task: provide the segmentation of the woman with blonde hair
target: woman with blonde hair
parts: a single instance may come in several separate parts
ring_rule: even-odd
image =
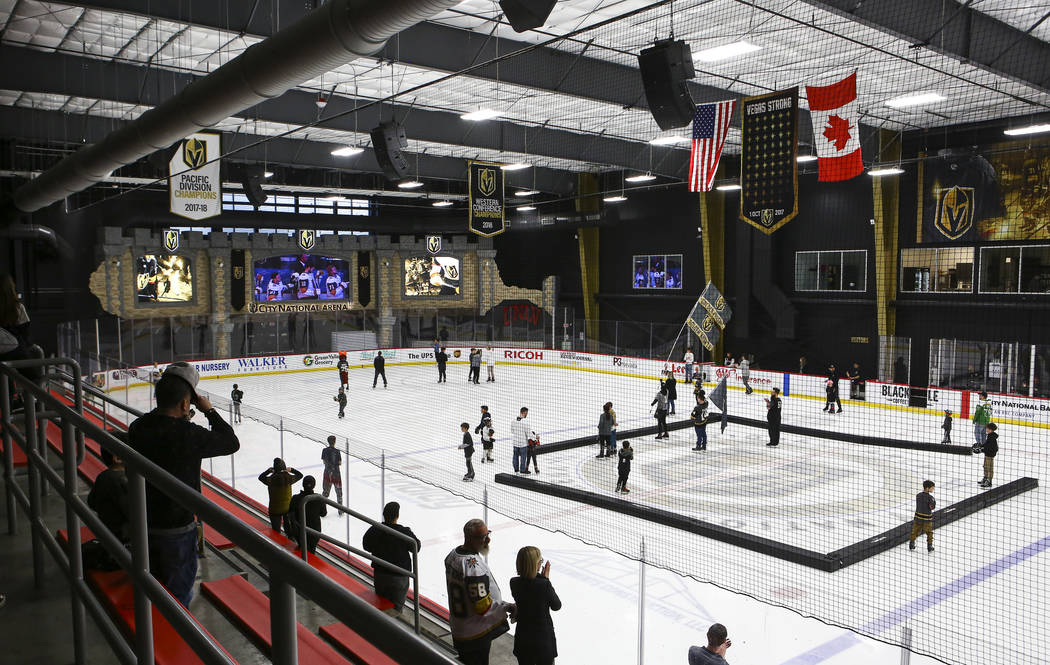
[[[511,579],[510,586],[517,608],[517,626],[513,651],[520,665],[552,665],[557,655],[556,640],[550,612],[559,610],[562,604],[549,580],[550,562],[543,560],[540,550],[532,546],[525,546],[518,551],[516,562],[518,576]]]

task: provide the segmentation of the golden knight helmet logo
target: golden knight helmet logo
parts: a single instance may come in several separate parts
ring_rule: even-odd
[[[701,329],[706,333],[713,331],[713,321],[710,317],[706,317],[702,322]]]
[[[947,238],[952,240],[959,239],[972,229],[974,218],[974,199],[975,189],[971,187],[964,187],[954,186],[941,192],[935,223],[937,230]]]
[[[178,250],[180,243],[180,236],[179,231],[170,229],[165,231],[164,240],[164,247],[169,253]]]
[[[427,249],[432,255],[440,252],[442,244],[442,240],[441,236],[437,235],[431,235],[427,237]]]
[[[361,265],[359,268],[359,274],[362,279],[368,279],[370,270],[368,265]]]
[[[720,311],[726,308],[726,302],[723,296],[719,296],[715,303],[715,308]]]
[[[233,275],[235,279],[242,279],[244,275],[244,270],[243,266],[235,266],[233,270]]]
[[[762,209],[761,214],[761,225],[768,227],[772,226],[773,220],[773,209],[767,209]]]
[[[496,187],[496,173],[495,169],[489,168],[484,168],[479,170],[479,176],[478,187],[480,192],[485,196],[491,196],[495,193]]]
[[[207,149],[207,143],[196,138],[188,138],[183,143],[182,158],[187,167],[191,169],[198,169],[208,162]]]
[[[316,241],[316,235],[314,230],[309,230],[305,229],[298,232],[298,244],[301,249],[308,252],[314,248]]]

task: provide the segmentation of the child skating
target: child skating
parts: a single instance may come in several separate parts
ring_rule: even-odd
[[[338,415],[339,419],[344,418],[346,405],[347,405],[347,399],[346,394],[344,388],[340,387],[339,391],[337,395],[333,397],[334,401],[338,402],[339,406],[339,410]]]
[[[941,427],[944,431],[944,435],[941,443],[945,445],[951,445],[952,416],[952,410],[944,410],[945,417]]]
[[[467,482],[473,481],[475,474],[472,462],[472,456],[474,452],[474,446],[472,438],[469,431],[471,426],[465,422],[460,424],[463,435],[462,443],[457,447],[464,451],[467,472],[462,479]]]

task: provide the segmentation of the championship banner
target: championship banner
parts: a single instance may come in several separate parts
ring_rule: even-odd
[[[500,164],[485,162],[471,161],[468,166],[469,218],[468,229],[479,236],[492,237],[505,231],[504,174]]]
[[[252,302],[249,306],[248,311],[253,314],[268,313],[293,313],[316,312],[330,312],[349,311],[352,307],[352,302],[348,300],[341,301],[312,302],[298,302],[294,301],[280,302]]]
[[[367,251],[359,251],[357,257],[357,287],[358,301],[362,307],[366,307],[370,304],[371,296],[370,280],[371,276],[371,253]]]
[[[698,304],[703,307],[714,320],[720,328],[725,328],[732,316],[732,311],[722,295],[712,282],[708,282],[699,299]]]
[[[744,98],[741,103],[742,133],[740,219],[769,234],[776,230],[796,216],[798,212],[797,172],[796,166],[797,138],[798,87],[756,97]]]
[[[243,309],[245,305],[245,292],[246,288],[245,265],[246,252],[242,249],[231,250],[230,269],[231,276],[230,280],[231,286],[231,308],[235,311],[239,311]]]
[[[192,220],[200,220],[220,215],[222,206],[220,169],[221,165],[221,134],[212,132],[197,132],[183,139],[169,162],[169,196],[171,213]]]

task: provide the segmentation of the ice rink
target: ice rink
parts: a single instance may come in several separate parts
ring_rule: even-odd
[[[350,456],[345,500],[355,509],[378,516],[383,498],[402,502],[402,519],[423,541],[420,578],[423,594],[445,604],[442,559],[461,539],[462,523],[487,511],[493,534],[491,564],[506,594],[518,547],[535,544],[552,563],[552,580],[565,605],[555,617],[560,659],[564,663],[635,663],[637,656],[639,564],[636,559],[645,544],[644,652],[647,663],[684,663],[688,645],[702,643],[707,626],[717,620],[727,625],[733,645],[726,658],[735,665],[824,663],[870,665],[899,662],[899,649],[802,615],[820,616],[886,640],[899,640],[904,627],[910,628],[915,647],[954,662],[1018,663],[1047,662],[1050,520],[1042,487],[935,530],[936,553],[902,546],[835,573],[824,573],[618,513],[493,484],[495,473],[511,471],[509,424],[521,406],[529,406],[532,427],[546,443],[595,434],[602,403],[612,400],[621,431],[654,423],[649,411],[656,381],[575,370],[499,365],[496,383],[467,384],[465,364],[450,365],[448,383],[437,384],[434,365],[388,365],[389,388],[372,388],[372,368],[352,369],[346,419],[337,418],[335,369],[202,381],[201,389],[224,399],[236,382],[244,392],[244,421],[236,426],[243,448],[233,459],[216,459],[205,467],[257,500],[266,501],[266,489],[256,478],[279,454],[292,466],[321,478],[320,443],[331,432]],[[780,448],[767,448],[765,430],[733,424],[721,435],[716,421],[708,426],[709,451],[693,453],[693,429],[673,431],[669,440],[631,439],[637,452],[626,501],[647,504],[817,551],[831,551],[910,520],[923,478],[935,479],[938,509],[977,493],[981,458],[868,446],[783,434]],[[843,414],[823,414],[820,401],[789,397],[784,400],[784,423],[935,443],[941,439],[940,418],[846,402]],[[614,495],[615,460],[595,458],[596,446],[539,456],[539,479]],[[996,465],[996,485],[1023,476],[1047,479],[1047,430],[1005,425],[1000,428],[1001,453]],[[489,405],[496,431],[496,464],[481,463],[481,446],[474,458],[476,481],[465,484],[459,423],[478,424],[481,404]],[[762,395],[730,391],[728,411],[735,415],[763,418]],[[329,515],[324,531],[359,545],[363,528]],[[671,422],[689,417],[693,387],[679,384],[678,413]],[[145,387],[127,391],[130,404],[147,410],[151,404]],[[968,444],[973,436],[969,422],[955,421],[954,441]],[[934,661],[913,655],[913,664]]]

